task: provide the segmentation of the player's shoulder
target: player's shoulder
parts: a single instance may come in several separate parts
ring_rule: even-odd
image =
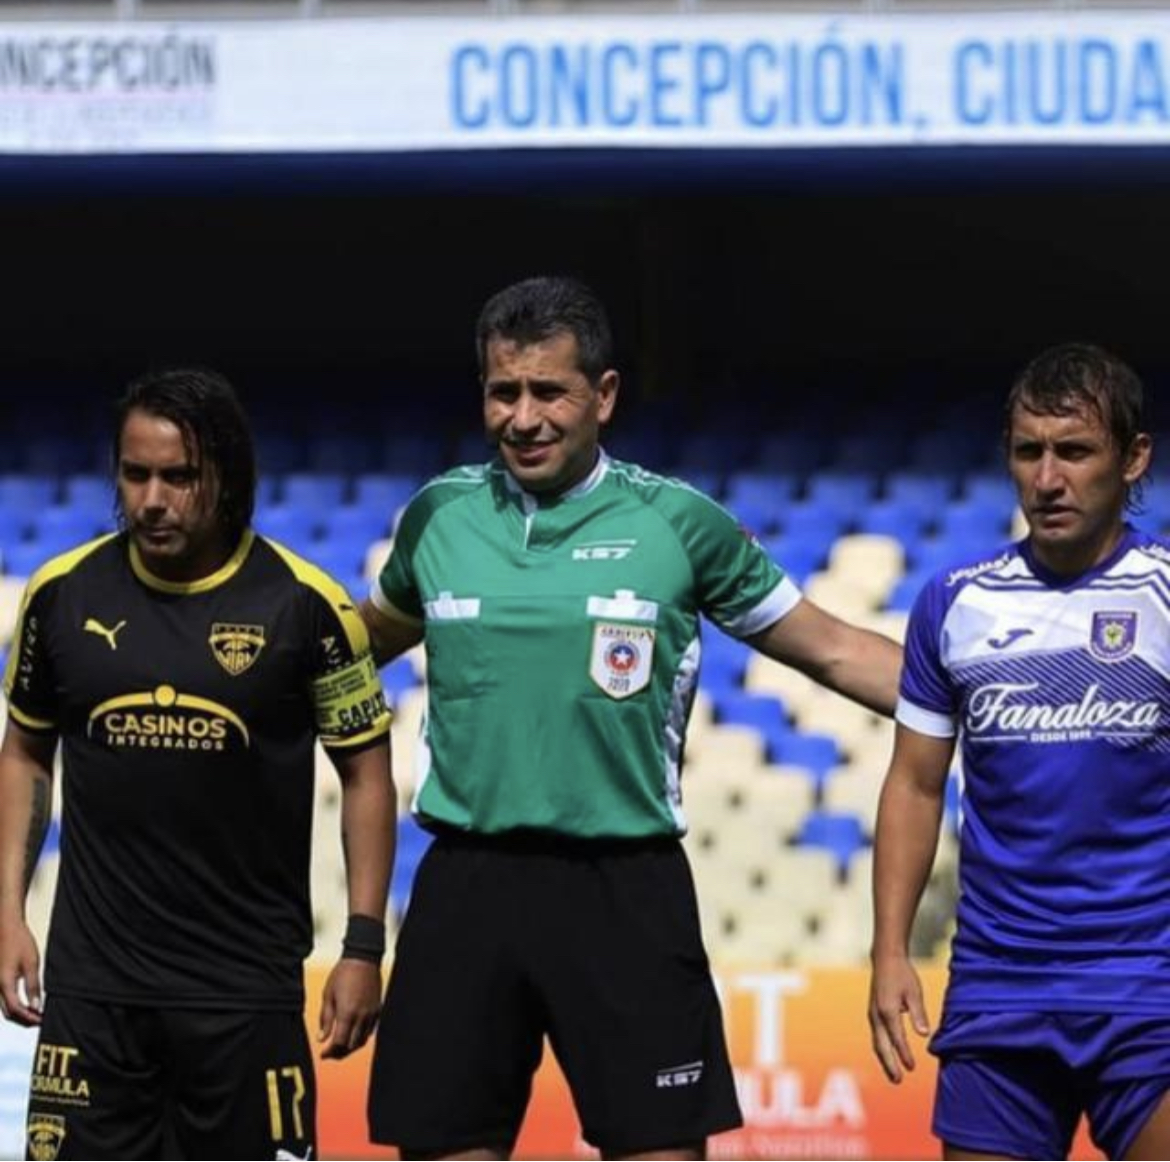
[[[281,542],[258,533],[254,537],[255,551],[270,561],[275,568],[283,572],[292,585],[292,591],[302,591],[320,598],[333,607],[352,605],[352,601],[344,586],[327,571]]]
[[[1009,583],[1013,580],[1024,581],[1032,574],[1021,551],[1021,542],[1011,542],[986,549],[976,554],[965,555],[941,567],[932,575],[929,584],[949,593],[956,593],[971,585],[981,585]]]
[[[416,529],[425,526],[434,515],[449,506],[481,496],[490,490],[495,480],[502,480],[503,469],[493,462],[454,466],[424,482],[410,499],[402,514],[399,528]]]
[[[699,521],[726,517],[726,511],[715,500],[682,479],[654,471],[636,463],[610,458],[606,464],[606,481],[611,488],[662,514],[668,519],[688,518]]]
[[[1170,538],[1142,530],[1133,529],[1130,535],[1130,551],[1143,566],[1154,565],[1165,571],[1170,570]],[[1119,563],[1124,567],[1129,556],[1128,552]]]
[[[124,550],[124,534],[108,533],[83,543],[48,559],[30,575],[26,589],[26,603],[38,594],[52,588],[55,584],[66,581],[100,568]]]

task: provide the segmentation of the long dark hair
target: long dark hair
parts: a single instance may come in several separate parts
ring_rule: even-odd
[[[131,382],[117,404],[113,450],[115,469],[121,457],[121,440],[128,414],[137,410],[170,421],[180,430],[189,461],[199,466],[204,482],[212,472],[219,485],[217,512],[222,528],[232,543],[237,542],[251,522],[255,500],[257,474],[254,444],[248,420],[231,384],[221,374],[204,368],[172,368],[148,372]],[[124,519],[119,499],[119,516]]]

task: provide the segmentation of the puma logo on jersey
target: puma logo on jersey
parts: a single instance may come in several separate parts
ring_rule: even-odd
[[[90,632],[101,636],[107,640],[111,650],[117,650],[116,635],[126,625],[126,619],[121,620],[112,628],[107,628],[96,619],[91,617],[86,619],[83,628],[84,632]]]

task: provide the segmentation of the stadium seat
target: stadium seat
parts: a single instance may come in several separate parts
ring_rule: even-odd
[[[840,879],[846,879],[850,862],[855,852],[867,846],[868,842],[861,819],[852,813],[817,810],[807,816],[795,839],[798,846],[823,848],[830,851],[835,858]]]
[[[326,473],[299,471],[286,474],[283,478],[280,493],[281,500],[286,505],[304,508],[323,516],[326,511],[342,504],[347,490],[347,477],[341,472]]]
[[[865,506],[858,516],[857,532],[879,535],[889,535],[900,541],[907,550],[925,535],[934,518],[929,509],[913,500],[889,498]]]
[[[54,544],[66,548],[83,543],[101,533],[113,529],[113,511],[106,507],[103,516],[97,516],[87,508],[61,504],[43,508],[35,514],[32,524],[32,538],[47,544]]]
[[[358,474],[353,483],[353,498],[355,504],[380,511],[384,518],[388,530],[399,511],[410,499],[424,481],[421,475],[404,473],[379,472]]]
[[[829,470],[848,473],[859,472],[880,476],[894,469],[901,463],[904,456],[904,440],[899,433],[875,431],[857,433],[840,438],[826,466]]]
[[[392,706],[397,706],[404,693],[419,688],[420,681],[410,660],[405,657],[398,657],[380,669],[380,678],[388,700]]]
[[[778,753],[791,731],[790,719],[787,709],[778,697],[744,692],[723,692],[714,702],[715,719],[717,723],[750,727],[759,733],[764,743],[765,753],[770,760]]]
[[[929,519],[939,512],[953,499],[955,491],[955,475],[953,471],[933,471],[902,469],[891,473],[886,479],[883,494],[886,500],[903,502],[917,508],[925,518]]]
[[[830,530],[815,528],[792,534],[782,533],[761,538],[761,545],[771,558],[798,584],[803,584],[808,577],[825,565],[829,551],[835,539]]]
[[[375,463],[373,467],[376,471],[393,476],[405,475],[421,481],[443,471],[447,465],[447,458],[443,442],[438,438],[417,432],[408,436],[396,435],[385,437],[376,447]]]
[[[11,473],[0,476],[0,508],[19,510],[25,514],[31,514],[56,502],[58,495],[58,484],[56,476],[52,474],[28,473]]]
[[[412,816],[407,815],[399,819],[397,829],[397,843],[393,876],[390,892],[390,900],[396,919],[400,923],[407,910],[415,875],[423,857],[431,844],[433,836],[419,826]]]
[[[875,499],[878,489],[879,479],[876,474],[862,472],[826,471],[812,473],[806,481],[806,503],[811,504],[815,503],[831,509],[843,519],[844,524],[853,524],[858,521],[864,508]]]
[[[766,513],[766,527],[768,531],[781,525],[785,509],[795,498],[801,486],[801,477],[794,473],[772,473],[752,471],[731,473],[727,478],[724,502],[731,511],[739,515],[741,506],[750,505]]]
[[[386,536],[395,510],[387,507],[354,502],[326,511],[322,525],[323,535],[326,539],[335,539],[339,541],[361,542],[363,562],[368,545]]]
[[[807,499],[788,506],[784,513],[782,531],[786,536],[795,537],[818,538],[826,553],[833,542],[847,531],[860,515],[856,510],[844,511],[835,504]]]
[[[771,762],[788,767],[795,767],[804,770],[812,780],[819,799],[824,784],[833,770],[843,762],[843,757],[836,739],[826,734],[797,732],[791,731],[776,737],[776,746],[769,756]]]
[[[371,438],[351,433],[316,435],[307,442],[306,469],[310,472],[329,475],[337,474],[350,475],[372,469],[377,459]]]
[[[944,511],[939,526],[939,535],[967,542],[970,552],[977,553],[1008,539],[1013,507],[1004,508],[995,503],[978,500],[953,501]]]
[[[908,612],[912,607],[920,592],[936,571],[932,568],[914,568],[897,581],[886,600],[885,607],[887,611]]]
[[[281,503],[257,507],[254,517],[254,525],[258,532],[283,544],[300,554],[305,555],[316,538],[321,518],[316,511]]]

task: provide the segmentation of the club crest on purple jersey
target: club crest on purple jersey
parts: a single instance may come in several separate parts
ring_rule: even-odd
[[[1132,653],[1136,643],[1138,615],[1136,611],[1099,611],[1093,613],[1090,640],[1090,651],[1098,659],[1105,662],[1114,662],[1123,659]]]

